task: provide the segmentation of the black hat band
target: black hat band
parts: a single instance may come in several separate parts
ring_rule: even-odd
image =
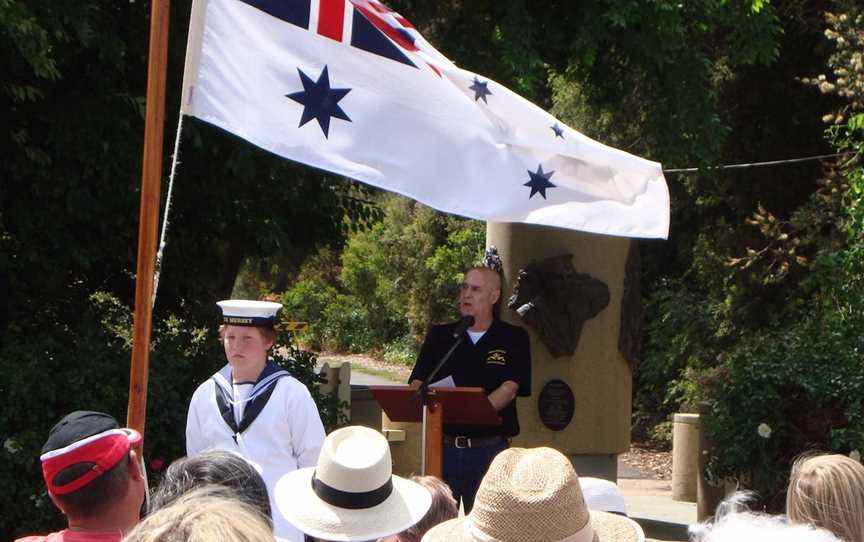
[[[275,321],[275,317],[258,317],[236,316],[223,316],[222,321],[223,325],[231,325],[257,327],[269,327],[274,325]]]
[[[349,509],[365,509],[374,507],[383,502],[391,495],[393,488],[392,477],[388,478],[387,482],[378,488],[367,492],[347,492],[332,487],[326,484],[317,478],[314,472],[311,481],[313,490],[318,497],[326,503],[337,507]]]

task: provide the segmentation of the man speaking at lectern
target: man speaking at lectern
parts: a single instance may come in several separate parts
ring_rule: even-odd
[[[445,424],[443,428],[443,478],[450,487],[457,501],[461,499],[466,514],[471,510],[477,489],[491,461],[499,452],[508,447],[509,439],[519,433],[515,396],[529,396],[531,391],[530,345],[528,335],[522,328],[506,323],[497,318],[495,307],[501,296],[501,263],[493,247],[488,251],[483,265],[469,269],[465,274],[459,298],[460,321],[435,326],[429,331],[409,380],[412,386],[418,387],[457,341],[461,341],[447,361],[433,378],[433,383],[451,376],[456,387],[482,387],[492,405],[502,418],[503,424],[493,426]]]

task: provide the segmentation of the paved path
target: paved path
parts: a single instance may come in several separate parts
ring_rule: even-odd
[[[671,481],[665,480],[619,478],[619,487],[624,495],[627,508],[628,515],[639,522],[642,526],[646,533],[647,541],[687,541],[687,526],[696,522],[696,503],[673,501],[671,497]]]
[[[654,477],[628,465],[619,459],[618,466],[618,485],[625,498],[628,515],[640,523],[646,533],[647,541],[665,542],[670,541],[687,541],[687,526],[696,522],[696,503],[672,501],[671,481],[654,479]]]
[[[373,373],[369,372],[365,372],[363,367],[356,364],[351,364],[351,385],[360,385],[364,386],[377,385],[388,385],[401,384],[404,382],[399,382],[396,376],[388,374],[382,371]],[[320,371],[323,363],[334,363],[334,359],[327,357],[320,357],[315,371]],[[340,363],[337,359],[335,363]]]

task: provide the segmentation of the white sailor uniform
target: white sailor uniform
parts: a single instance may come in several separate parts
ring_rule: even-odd
[[[270,360],[245,400],[235,398],[229,364],[197,388],[191,399],[186,425],[186,442],[187,456],[209,449],[223,449],[239,453],[259,470],[270,494],[275,536],[294,542],[304,542],[303,534],[284,518],[273,500],[275,483],[284,474],[299,468],[315,466],[325,435],[317,408],[307,388]],[[243,412],[239,423],[234,412]],[[238,410],[234,408],[241,400],[244,406]]]

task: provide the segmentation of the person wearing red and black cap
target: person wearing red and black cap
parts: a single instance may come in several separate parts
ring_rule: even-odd
[[[117,542],[137,524],[146,491],[145,479],[139,466],[138,456],[132,447],[141,440],[141,435],[133,430],[119,427],[118,422],[110,415],[92,411],[76,411],[66,416],[51,429],[40,458],[43,475],[50,498],[67,518],[68,528],[48,535],[24,537],[15,542]]]

